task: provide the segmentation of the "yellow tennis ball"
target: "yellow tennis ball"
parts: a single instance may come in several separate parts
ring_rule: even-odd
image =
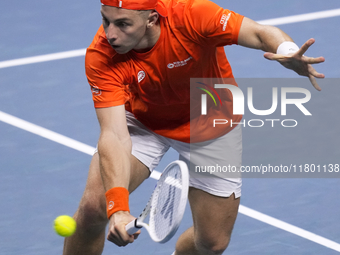
[[[75,220],[71,217],[67,215],[60,215],[62,216],[58,216],[54,221],[54,228],[57,234],[61,236],[66,237],[70,236],[75,232],[76,228],[76,224]]]

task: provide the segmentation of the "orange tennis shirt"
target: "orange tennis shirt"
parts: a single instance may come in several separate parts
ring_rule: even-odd
[[[161,32],[158,41],[150,51],[143,53],[138,53],[133,50],[125,54],[117,54],[107,41],[103,27],[101,26],[87,50],[85,64],[87,78],[92,90],[93,101],[96,108],[111,107],[125,104],[125,108],[147,127],[156,133],[169,138],[185,142],[198,142],[211,139],[229,132],[234,127],[226,126],[216,135],[207,133],[190,140],[190,78],[202,78],[206,77],[221,78],[233,78],[232,70],[225,54],[223,46],[237,44],[239,32],[243,16],[220,7],[212,2],[205,0],[161,0],[168,8],[168,17],[160,17]],[[225,118],[237,123],[243,117],[239,115],[232,115],[232,96],[223,104]]]

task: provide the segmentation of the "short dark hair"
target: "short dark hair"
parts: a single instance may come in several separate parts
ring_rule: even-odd
[[[138,14],[142,16],[143,17],[147,18],[151,12],[153,10],[137,10]]]

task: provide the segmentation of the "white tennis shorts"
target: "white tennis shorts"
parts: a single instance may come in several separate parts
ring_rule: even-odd
[[[228,168],[238,171],[242,163],[242,131],[240,126],[236,127],[226,135],[210,141],[199,143],[190,144],[167,138],[159,135],[150,130],[137,120],[135,119],[134,115],[126,111],[127,123],[132,142],[132,154],[139,160],[148,167],[151,173],[156,168],[163,156],[168,150],[171,147],[179,153],[179,159],[184,161],[190,166],[189,176],[190,174],[189,184],[190,186],[220,197],[228,197],[234,193],[236,198],[241,196],[241,192],[242,180],[240,176],[236,175],[229,176]]]

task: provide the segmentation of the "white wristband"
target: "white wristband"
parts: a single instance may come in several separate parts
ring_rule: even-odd
[[[277,54],[286,55],[297,52],[299,49],[299,47],[293,42],[289,41],[285,41],[278,46],[277,50]]]

